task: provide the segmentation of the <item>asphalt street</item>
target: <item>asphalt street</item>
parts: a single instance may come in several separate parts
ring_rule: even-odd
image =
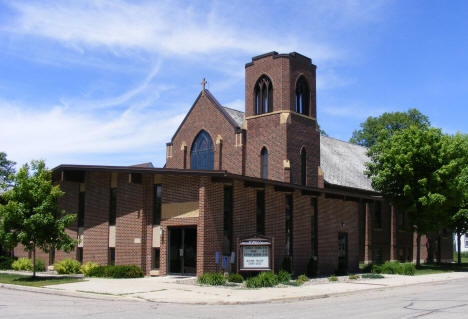
[[[436,283],[415,285],[404,287],[383,289],[311,300],[282,303],[274,303],[239,305],[190,305],[118,300],[104,300],[99,297],[83,298],[22,291],[0,288],[0,318],[64,318],[68,319],[77,318],[232,318],[240,319],[245,318],[370,318],[468,318],[468,279],[462,279]]]

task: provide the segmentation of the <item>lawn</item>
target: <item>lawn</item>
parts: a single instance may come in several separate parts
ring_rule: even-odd
[[[40,287],[49,285],[53,285],[69,283],[78,282],[83,280],[79,278],[47,277],[38,277],[34,278],[28,275],[8,274],[0,273],[0,283],[9,284],[21,285],[25,286]]]
[[[461,265],[455,264],[421,264],[421,266],[417,267],[415,275],[421,275],[432,274],[450,272],[468,272],[468,262],[463,262],[463,259],[462,260],[463,263]]]

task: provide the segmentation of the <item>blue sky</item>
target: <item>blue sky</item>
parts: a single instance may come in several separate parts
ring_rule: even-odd
[[[468,2],[464,1],[216,1],[107,1],[103,0],[63,1],[0,1],[0,151],[7,152],[9,158],[21,164],[32,159],[45,159],[48,166],[53,167],[62,163],[77,164],[128,165],[151,161],[157,166],[165,165],[165,146],[199,93],[201,79],[206,76],[208,88],[222,104],[243,110],[244,101],[244,66],[253,56],[274,50],[282,53],[297,51],[311,58],[317,66],[317,107],[319,124],[332,137],[348,141],[353,131],[369,116],[416,107],[430,118],[432,124],[447,133],[468,132]]]

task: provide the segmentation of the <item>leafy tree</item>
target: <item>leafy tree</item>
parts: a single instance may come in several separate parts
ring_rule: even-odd
[[[350,140],[351,143],[359,144],[366,147],[370,147],[375,144],[378,138],[384,136],[391,137],[396,131],[407,128],[413,125],[421,129],[428,128],[430,124],[428,117],[424,115],[416,109],[410,109],[406,112],[400,112],[384,113],[378,117],[368,117],[366,121],[360,124],[361,129],[354,131]]]
[[[7,159],[7,154],[3,152],[0,152],[0,193],[8,188],[11,184],[11,177],[15,172],[14,167],[16,163]]]
[[[468,232],[468,135],[458,134],[451,136],[444,136],[443,141],[441,156],[443,162],[443,166],[437,172],[442,183],[442,190],[447,198],[446,204],[444,206],[449,218],[449,226],[457,233],[457,238],[458,248],[460,248],[460,239],[462,234]],[[458,263],[461,263],[461,256],[460,249],[458,249]]]
[[[33,276],[36,275],[35,261],[36,257],[35,251],[37,247],[48,253],[50,246],[67,251],[73,250],[76,242],[66,233],[65,228],[72,224],[76,216],[58,210],[58,199],[64,194],[58,185],[53,186],[51,172],[47,170],[43,161],[32,161],[30,166],[25,164],[15,176],[13,188],[3,194],[8,204],[0,205],[0,241],[9,247],[14,247],[19,243],[23,245],[26,250],[33,253]]]
[[[441,208],[446,199],[441,191],[441,180],[437,171],[442,167],[440,158],[442,143],[442,134],[440,130],[435,128],[421,129],[416,126],[412,126],[408,128],[396,131],[390,138],[383,136],[378,138],[376,143],[371,147],[368,153],[371,160],[367,165],[368,169],[366,173],[371,179],[373,188],[379,191],[391,203],[403,211],[407,211],[409,218],[417,233],[417,264],[420,264],[420,244],[422,234],[428,234],[437,230],[444,218]]]

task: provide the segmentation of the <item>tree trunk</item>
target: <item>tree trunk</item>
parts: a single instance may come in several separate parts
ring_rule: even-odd
[[[36,276],[36,253],[35,244],[33,247],[33,278],[37,277]]]
[[[416,265],[419,266],[420,266],[420,262],[421,248],[421,235],[418,231],[417,236],[417,248]]]
[[[458,259],[457,262],[460,266],[461,262],[461,233],[459,232],[457,232],[457,255]]]

